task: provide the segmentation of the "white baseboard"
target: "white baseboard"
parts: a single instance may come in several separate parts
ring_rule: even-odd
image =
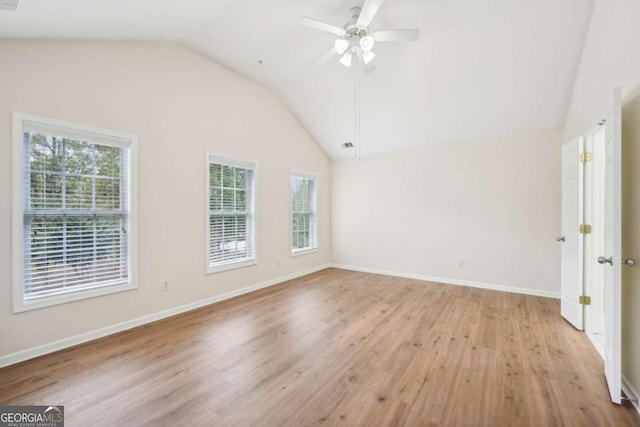
[[[10,354],[0,357],[0,367],[4,367],[67,348],[153,322],[159,320],[196,309],[218,302],[229,299],[306,275],[329,268],[332,264],[324,264],[306,270],[275,278],[267,281],[190,303],[120,323],[49,343]]]
[[[459,285],[492,290],[552,298],[556,299],[560,299],[560,293],[533,289],[514,287],[488,283],[439,277],[385,270],[338,264],[333,264],[332,267],[342,269],[377,274],[407,278],[453,285]]]
[[[638,413],[640,413],[640,402],[637,400],[640,398],[640,394],[631,384],[623,374],[622,377],[622,389],[626,395],[630,399],[635,399],[630,403],[634,406]]]

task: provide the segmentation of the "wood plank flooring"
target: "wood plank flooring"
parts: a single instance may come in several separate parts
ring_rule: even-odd
[[[328,269],[293,281],[0,370],[0,404],[64,404],[67,426],[141,426],[145,425],[272,426],[342,425],[352,426],[639,426],[640,418],[630,405],[618,406],[609,402],[602,361],[585,336],[560,318],[558,300],[332,269]]]

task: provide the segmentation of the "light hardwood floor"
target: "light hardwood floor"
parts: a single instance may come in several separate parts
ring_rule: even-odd
[[[0,370],[0,404],[64,404],[67,426],[213,425],[228,426],[342,425],[383,426],[389,425],[426,426],[639,426],[640,418],[632,407],[610,404],[601,360],[585,336],[560,318],[558,300],[338,270],[329,269],[293,281]]]

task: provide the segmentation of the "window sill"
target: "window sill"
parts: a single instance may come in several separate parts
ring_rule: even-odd
[[[252,259],[244,261],[236,262],[232,262],[212,267],[211,266],[207,266],[206,274],[213,274],[226,271],[242,268],[258,264],[257,259]]]
[[[308,248],[297,250],[291,252],[290,257],[295,257],[310,254],[319,252],[319,250],[316,246],[315,248]]]
[[[73,302],[110,294],[128,291],[137,289],[137,285],[132,283],[124,283],[126,284],[102,286],[95,288],[56,294],[55,295],[38,297],[30,300],[25,300],[20,296],[21,300],[14,301],[13,313],[18,313]]]

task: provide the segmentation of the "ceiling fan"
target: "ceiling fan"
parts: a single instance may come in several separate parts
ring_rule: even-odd
[[[419,29],[371,31],[369,26],[380,8],[384,0],[366,0],[362,8],[356,7],[350,9],[351,19],[341,28],[307,17],[300,18],[300,22],[304,25],[334,34],[338,36],[332,48],[315,61],[317,65],[324,63],[335,55],[341,55],[339,62],[346,67],[351,67],[354,55],[362,65],[366,74],[375,70],[375,65],[371,62],[376,55],[372,50],[376,42],[392,42],[415,41],[419,36]]]

